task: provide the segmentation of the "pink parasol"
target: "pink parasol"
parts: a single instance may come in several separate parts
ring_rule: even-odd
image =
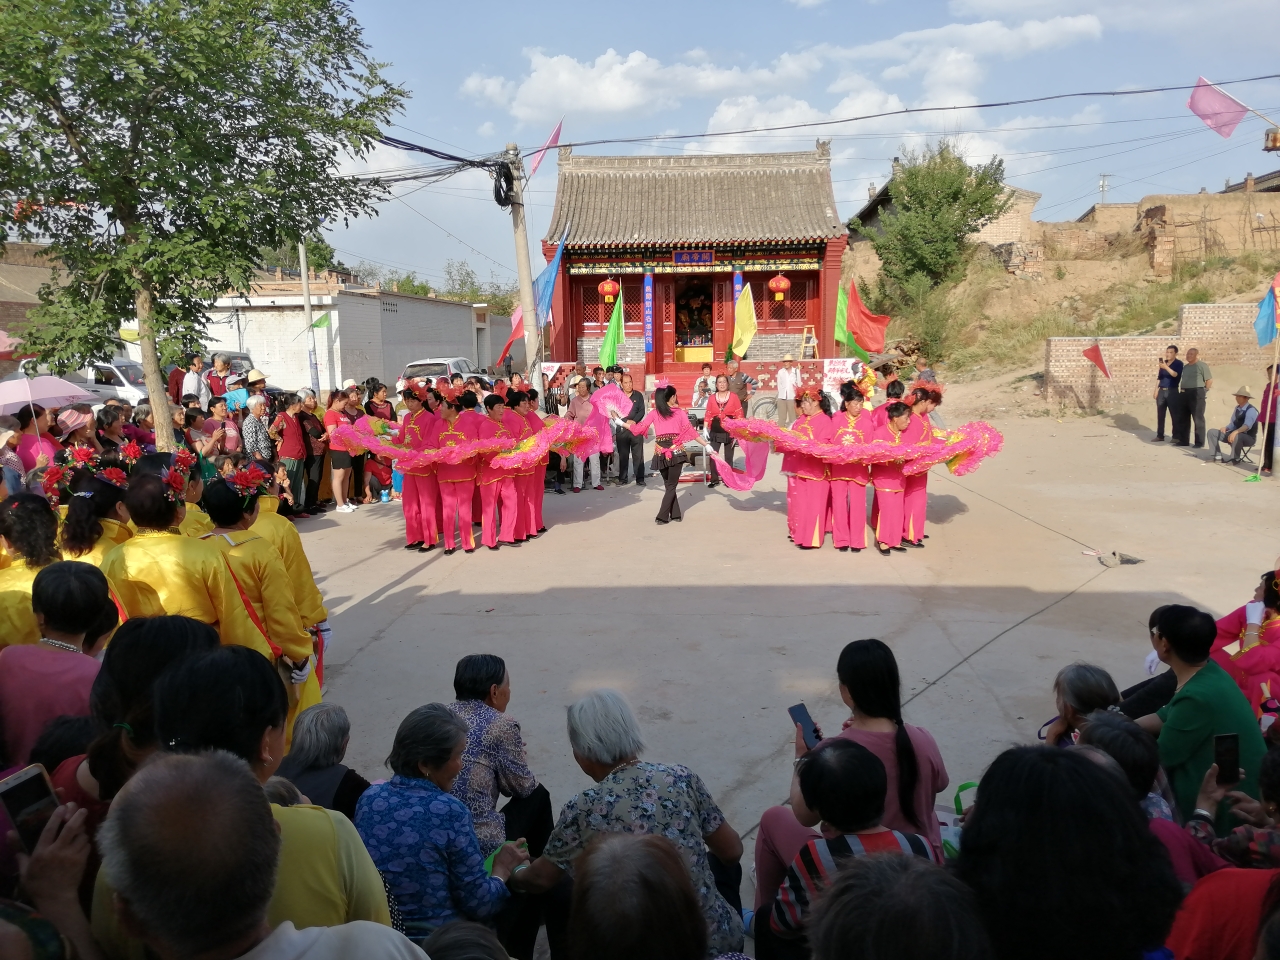
[[[16,339],[6,332],[0,330],[0,360],[16,360],[29,358],[35,355],[31,353],[20,353],[21,341]]]
[[[46,408],[59,407],[82,402],[95,402],[97,397],[71,382],[52,376],[40,376],[30,379],[25,377],[0,382],[0,414],[13,414],[29,404],[38,404]]]

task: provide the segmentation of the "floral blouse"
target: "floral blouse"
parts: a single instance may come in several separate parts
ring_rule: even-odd
[[[406,934],[413,939],[424,937],[441,925],[456,919],[484,920],[498,913],[510,894],[504,882],[487,875],[469,811],[461,801],[428,780],[396,775],[386,782],[373,785],[361,796],[356,809],[355,825],[378,870],[382,873],[403,917]]]
[[[244,450],[251,457],[256,456],[259,460],[270,461],[274,459],[275,450],[274,445],[268,433],[268,425],[265,418],[252,415],[246,415],[241,426],[242,439]]]
[[[518,722],[478,699],[450,703],[449,710],[469,726],[463,754],[463,769],[449,792],[463,801],[470,810],[482,854],[486,857],[505,842],[505,818],[496,809],[499,796],[527,797],[537,788],[537,778],[529,769]]]
[[[684,766],[638,761],[622,766],[566,803],[543,852],[547,859],[571,873],[573,861],[598,832],[648,833],[664,836],[677,846],[690,868],[693,883],[707,921],[709,957],[743,948],[743,921],[717,891],[703,838],[717,830],[726,820],[699,777]]]

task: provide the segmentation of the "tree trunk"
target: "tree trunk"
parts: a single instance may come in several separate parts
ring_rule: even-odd
[[[175,446],[170,409],[170,399],[167,394],[167,384],[160,366],[152,317],[154,301],[150,287],[142,277],[142,283],[135,294],[135,307],[138,324],[138,339],[145,382],[152,413],[157,450],[161,452],[175,452]]]

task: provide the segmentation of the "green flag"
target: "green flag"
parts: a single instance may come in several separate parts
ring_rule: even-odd
[[[608,326],[602,342],[598,361],[600,365],[606,367],[616,365],[617,361],[617,348],[625,339],[623,316],[623,301],[622,292],[620,288]]]
[[[314,329],[328,328],[330,324],[330,313],[326,312],[313,322],[311,326]]]

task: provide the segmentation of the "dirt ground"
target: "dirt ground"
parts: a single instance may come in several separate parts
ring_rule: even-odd
[[[927,549],[891,556],[798,550],[786,540],[784,486],[775,456],[764,481],[749,493],[686,487],[684,523],[655,526],[658,484],[547,498],[548,535],[529,545],[451,556],[403,552],[403,522],[396,504],[310,521],[302,537],[330,607],[335,637],[329,656],[326,698],[346,706],[354,725],[348,761],[371,779],[387,775],[383,762],[401,717],[420,703],[450,700],[454,664],[464,653],[493,652],[507,658],[514,691],[510,711],[521,722],[532,766],[558,805],[588,784],[568,750],[565,706],[588,689],[609,685],[626,693],[641,720],[650,759],[687,764],[701,775],[748,847],[761,811],[787,797],[793,733],[785,708],[803,699],[820,724],[835,731],[846,713],[837,696],[834,668],[841,646],[853,639],[878,636],[893,647],[900,661],[907,720],[930,729],[940,746],[953,786],[977,778],[995,755],[1010,745],[1034,742],[1037,729],[1055,713],[1050,687],[1057,669],[1077,659],[1103,664],[1122,687],[1144,678],[1148,613],[1163,602],[1194,603],[1220,616],[1249,600],[1259,573],[1275,562],[1280,546],[1269,518],[1280,504],[1276,482],[1245,483],[1239,468],[1204,464],[1189,451],[1151,442],[1154,404],[1092,417],[1032,415],[1035,383],[1012,374],[997,381],[952,386],[942,409],[953,425],[984,411],[1005,436],[1005,450],[970,477],[957,478],[937,467],[930,478]],[[1107,568],[1091,551],[1121,551],[1143,562]]]

